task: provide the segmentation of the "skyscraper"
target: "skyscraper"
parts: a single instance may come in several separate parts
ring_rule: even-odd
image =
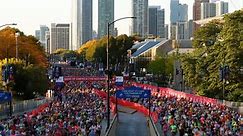
[[[134,16],[137,18],[132,20],[132,34],[142,35],[140,36],[144,37],[148,35],[148,0],[132,0],[132,16]]]
[[[193,6],[193,20],[195,21],[196,20],[200,20],[201,18],[201,3],[209,3],[209,0],[195,0]]]
[[[218,16],[228,13],[228,2],[218,1],[216,3],[216,16]]]
[[[45,25],[40,25],[40,38],[39,36],[40,39],[39,40],[41,44],[44,48],[46,51],[47,47],[46,44],[46,40],[45,35],[48,30],[49,32],[49,28]]]
[[[186,4],[181,4],[180,5],[179,0],[171,0],[170,7],[171,10],[170,15],[170,25],[169,30],[170,28],[169,33],[170,31],[169,38],[172,39],[176,39],[176,30],[177,22],[187,22],[188,20],[188,5]]]
[[[214,3],[201,3],[201,19],[205,19],[211,17],[215,17],[216,15],[216,4]]]
[[[73,50],[77,50],[81,45],[92,39],[92,34],[93,30],[92,25],[92,0],[72,0],[72,14],[71,33],[71,44],[69,48],[69,49]]]
[[[35,36],[39,41],[40,39],[40,30],[35,30]]]
[[[188,21],[188,5],[186,4],[181,4],[180,5],[179,0],[171,0],[170,7],[171,10],[170,15],[170,23],[173,24],[174,24],[179,21]]]
[[[165,20],[165,16],[164,9],[161,9],[160,6],[149,6],[148,25],[149,26],[148,29],[148,34],[151,35],[162,38],[165,38],[165,23],[164,25]]]
[[[50,31],[46,31],[45,35],[46,43],[45,41],[46,47],[46,48],[45,52],[49,54],[50,52]]]
[[[170,22],[171,24],[175,24],[178,20],[178,14],[179,0],[171,0],[170,5]]]
[[[186,22],[177,22],[176,27],[176,38],[174,38],[178,40],[181,39],[190,39],[193,35],[193,30],[194,26],[192,25],[194,25],[193,20],[190,20]]]
[[[45,42],[45,35],[46,31],[49,31],[49,28],[45,25],[40,25],[40,42],[44,44]]]
[[[69,33],[70,27],[69,29],[69,24],[57,24],[53,23],[51,24],[50,39],[50,53],[52,53],[56,51],[56,50],[61,48],[64,49],[69,49]]]
[[[98,38],[100,38],[106,35],[107,35],[107,23],[110,22],[114,21],[114,0],[98,0]],[[110,34],[114,35],[114,25],[113,25],[111,26],[110,27]]]

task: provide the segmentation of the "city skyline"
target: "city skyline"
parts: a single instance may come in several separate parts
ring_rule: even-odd
[[[51,23],[71,23],[71,0],[34,0],[36,1],[30,0],[9,0],[7,1],[3,1],[0,6],[0,14],[1,24],[12,23],[16,23],[19,25],[15,26],[25,33],[29,35],[34,35],[36,30],[42,25],[47,25],[49,28],[51,25]],[[115,0],[115,19],[126,16],[131,16],[131,0]],[[162,9],[165,9],[165,23],[168,24],[170,19],[169,16],[170,11],[169,8],[170,0],[149,0],[149,6],[161,6]],[[131,24],[131,20],[126,20],[115,23],[115,25],[118,29],[118,33],[121,34],[126,33],[124,34],[129,34],[129,27]],[[98,0],[93,0],[93,28],[97,33],[98,23]],[[229,12],[243,8],[243,1],[223,0],[224,1],[229,2]],[[192,7],[194,0],[180,0],[180,3],[184,4],[188,4],[188,19],[192,19]]]

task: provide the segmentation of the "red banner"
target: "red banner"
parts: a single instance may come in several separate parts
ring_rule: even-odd
[[[132,102],[121,99],[117,99],[117,103],[122,106],[127,107],[134,109],[135,109],[140,112],[147,116],[149,115],[149,110],[145,107],[144,106],[137,103]],[[103,92],[104,91],[95,90],[95,93],[103,98],[107,98],[107,93]],[[158,121],[158,113],[156,112],[151,112],[151,116],[155,123]],[[116,100],[114,96],[111,96],[110,99],[111,103],[115,104]],[[111,104],[111,109],[112,109],[113,113],[116,112],[113,108],[114,108],[116,107],[112,107],[113,106],[115,106]]]
[[[159,87],[147,84],[145,84],[133,83],[134,87],[135,86],[141,87],[145,89],[150,89],[153,96],[160,96],[158,97],[165,96],[173,96],[179,98],[184,98],[191,101],[196,102],[202,103],[205,104],[209,104],[218,105],[217,100],[215,99],[202,96],[199,96],[183,92],[174,90],[170,88]]]
[[[75,76],[64,76],[64,80],[65,82],[70,81],[98,81],[107,80],[107,78],[105,77],[89,77]]]

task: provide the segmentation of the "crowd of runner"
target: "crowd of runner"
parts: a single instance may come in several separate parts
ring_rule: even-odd
[[[99,97],[93,92],[93,88],[98,88],[100,89],[105,88],[106,81],[100,82],[95,82],[85,81],[79,82],[75,81],[71,81],[66,84],[64,88],[56,92],[56,97],[43,112],[33,116],[26,114],[9,118],[8,119],[0,120],[0,135],[25,136],[37,136],[48,135],[61,136],[66,135],[70,136],[74,135],[81,136],[99,136],[101,132],[101,122],[106,114],[105,100]],[[159,116],[159,122],[163,135],[170,135],[174,136],[178,135],[183,136],[241,136],[240,132],[243,131],[243,117],[237,112],[224,106],[218,105],[203,104],[184,99],[180,99],[170,96],[153,96],[151,99],[151,111],[157,112]],[[69,68],[64,68],[63,71],[64,77],[65,75],[72,76],[101,76],[98,70],[91,69]],[[148,99],[137,99],[132,101],[134,101],[143,105],[149,109],[149,104]],[[115,89],[111,89],[111,93],[115,95]]]
[[[65,71],[63,75],[64,76],[85,76],[83,77],[92,76],[104,76],[104,72],[99,71],[92,69],[86,68],[80,69],[82,68],[63,68],[63,71]]]
[[[243,116],[237,112],[225,106],[219,105],[202,104],[184,99],[178,99],[175,97],[169,96],[171,97],[162,96],[164,97],[159,97],[155,96],[157,97],[152,97],[151,102],[151,110],[159,113],[159,121],[163,134],[166,135],[170,134],[173,136],[179,135],[182,136],[238,136],[242,135],[243,129]],[[143,100],[139,102],[147,107],[148,107],[148,100]]]
[[[92,89],[87,88],[91,88],[92,84],[86,85],[89,87],[81,87],[83,83],[77,82],[69,82],[58,94],[57,96],[49,105],[44,111],[34,116],[28,115],[27,113],[23,115],[13,117],[6,119],[0,121],[0,135],[7,136],[41,136],[45,135],[64,136],[70,136],[74,135],[81,136],[99,136],[101,132],[101,126],[100,124],[105,114],[105,101],[92,92]]]

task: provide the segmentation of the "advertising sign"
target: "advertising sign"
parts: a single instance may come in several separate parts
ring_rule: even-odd
[[[126,88],[123,90],[117,90],[116,93],[116,97],[119,98],[150,98],[151,94],[151,91],[149,90],[145,90],[141,88],[132,86],[133,87]]]
[[[123,76],[116,76],[116,78],[115,82],[117,86],[122,86],[123,84],[123,80],[124,82]]]
[[[4,92],[0,91],[0,103],[8,102],[11,101],[12,97],[11,93],[9,92]]]

